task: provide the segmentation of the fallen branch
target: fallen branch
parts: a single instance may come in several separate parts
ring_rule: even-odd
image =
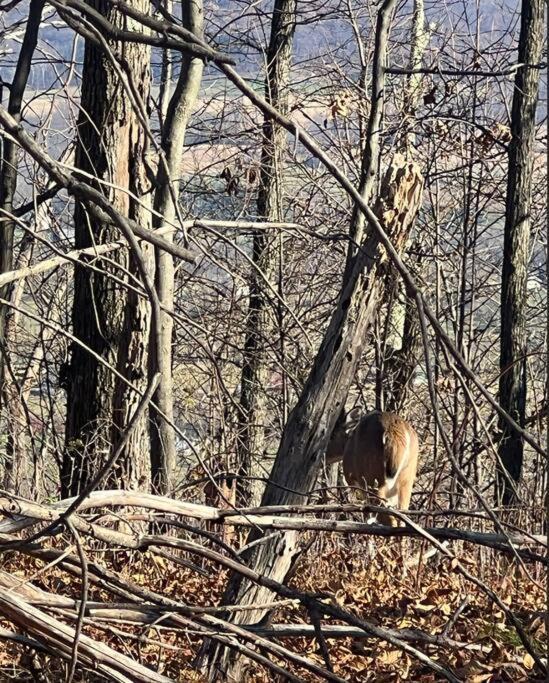
[[[306,531],[320,531],[388,537],[422,537],[421,533],[410,526],[402,527],[391,527],[354,521],[317,519],[309,517],[302,518],[279,515],[286,506],[275,506],[271,515],[268,507],[241,511],[223,510],[214,507],[181,501],[151,494],[132,491],[108,490],[92,492],[79,506],[80,513],[90,508],[117,506],[139,507],[201,520],[236,526],[251,526],[267,529]],[[448,527],[425,528],[425,532],[439,540],[461,541],[491,548],[500,552],[513,553],[521,546],[525,547],[538,545],[543,548],[547,546],[547,536],[533,536],[516,532],[507,535],[472,531]],[[0,510],[13,517],[0,522],[0,533],[14,533],[35,524],[40,520],[53,522],[74,503],[74,499],[63,500],[51,506],[26,501],[9,496],[5,496],[0,499]],[[526,550],[517,550],[525,560],[549,564],[548,557]],[[91,535],[111,535],[112,542],[116,542],[116,532],[93,524],[97,531],[90,530]],[[374,514],[386,509],[378,506],[362,505],[354,508]],[[140,543],[154,544],[157,537],[142,537]],[[81,520],[84,527],[77,529],[85,533],[85,526],[89,524]],[[254,510],[261,510],[260,515]]]
[[[70,660],[76,634],[74,629],[33,606],[0,586],[0,614],[4,617],[29,633],[47,649],[66,660]],[[78,660],[80,664],[100,672],[110,680],[125,683],[137,682],[142,683],[169,683],[170,679],[148,669],[137,662],[105,645],[81,634],[79,638]]]
[[[170,537],[154,536],[135,536],[105,529],[81,520],[77,515],[71,515],[71,522],[75,529],[102,541],[133,549],[154,549],[156,544],[180,549],[210,560],[241,574],[250,580],[268,589],[283,598],[299,601],[307,610],[314,610],[319,614],[344,621],[352,626],[358,627],[371,637],[387,641],[422,662],[431,669],[452,682],[459,681],[451,671],[438,663],[410,644],[418,638],[410,639],[410,634],[404,632],[402,639],[398,630],[390,631],[359,618],[341,608],[261,575],[237,561],[228,558],[216,552],[191,542]],[[245,638],[257,643],[260,636],[240,627],[210,615],[195,615],[186,606],[135,585],[127,579],[122,580],[116,575],[89,563],[88,571],[108,578],[107,584],[102,586],[110,590],[118,588],[124,596],[162,604],[168,607],[176,607],[182,614],[174,614],[171,618],[183,624],[190,619],[194,623],[213,631],[205,635],[217,634],[219,630]],[[322,677],[327,680],[338,680],[336,676],[307,660],[297,662],[296,659],[305,659],[283,648],[276,653],[307,668],[315,667],[323,672]],[[263,640],[261,646],[269,650],[277,649],[267,640]],[[73,557],[74,571],[80,571],[78,559]],[[51,517],[51,511],[43,510],[39,513],[46,517]],[[188,609],[188,616],[182,615]],[[23,544],[20,549],[26,550]]]

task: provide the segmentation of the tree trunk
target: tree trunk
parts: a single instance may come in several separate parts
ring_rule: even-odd
[[[46,328],[42,336],[32,342],[32,348],[25,347],[24,330],[24,317],[20,309],[27,281],[24,277],[13,283],[10,299],[13,309],[6,322],[5,333],[5,341],[7,349],[18,349],[18,354],[11,356],[5,366],[7,370],[2,393],[5,405],[7,442],[6,447],[6,463],[3,488],[30,499],[35,495],[36,467],[37,450],[34,441],[31,416],[28,405],[31,390],[38,382],[41,364],[44,354],[44,338],[51,334],[51,329]],[[24,268],[30,265],[35,242],[30,234],[26,233],[23,238],[16,268]],[[45,231],[49,228],[49,202],[36,207],[35,222],[38,230]],[[56,292],[56,297],[64,291],[65,287],[61,286]],[[54,311],[59,300],[50,302]]]
[[[265,231],[256,231],[253,237],[253,262],[256,267],[252,271],[241,380],[240,408],[238,430],[238,454],[239,474],[252,479],[238,480],[239,497],[238,503],[245,506],[253,506],[259,504],[264,485],[257,477],[266,477],[269,471],[264,467],[265,451],[265,430],[268,412],[266,388],[269,372],[268,351],[273,334],[273,319],[275,314],[267,281],[272,285],[277,269],[278,235]],[[270,40],[267,55],[267,73],[265,86],[266,100],[283,114],[288,112],[288,86],[295,26],[296,0],[276,0],[273,11]],[[277,221],[283,220],[283,157],[286,140],[286,131],[269,116],[265,115],[263,126],[263,137],[260,179],[257,202],[258,220]]]
[[[358,250],[350,246],[338,303],[297,404],[288,418],[270,477],[260,505],[293,504],[307,499],[308,493],[315,481],[328,440],[346,399],[376,307],[383,276],[381,272],[383,256],[377,233],[368,235]],[[388,225],[393,244],[401,246],[410,227],[409,210],[413,205],[413,219],[418,207],[422,189],[422,179],[415,164],[407,164],[406,169],[390,168],[383,184],[388,196],[378,198],[375,208],[384,225]],[[369,197],[375,177],[374,165],[379,151],[379,129],[382,116],[385,66],[389,26],[394,0],[385,0],[378,14],[373,67],[372,101],[365,152],[368,161],[363,161],[360,190],[363,197]],[[261,574],[282,582],[290,566],[295,549],[295,536],[287,533],[272,535],[258,544],[253,542],[261,538],[260,531],[252,530],[247,540],[252,546],[243,556],[244,562]],[[198,657],[198,665],[206,669],[210,680],[242,680],[242,658],[205,640]],[[244,606],[264,604],[271,596],[270,592],[235,573],[230,577],[221,604]],[[265,609],[259,608],[224,615],[239,624],[256,623],[265,616]],[[357,205],[351,224],[351,235],[362,234]],[[401,209],[402,199],[406,201],[406,210]]]
[[[374,318],[383,290],[386,273],[385,261],[376,235],[370,235],[357,255],[348,281],[344,283],[337,307],[316,357],[311,371],[299,400],[289,417],[261,505],[290,505],[302,502],[314,484],[330,435],[349,391],[369,328]],[[422,192],[422,179],[417,166],[397,155],[394,166],[389,168],[382,184],[382,193],[374,208],[396,247],[401,249],[418,209]],[[281,581],[290,566],[295,539],[292,535],[279,534],[253,548],[246,555],[246,562],[258,572]],[[270,592],[235,575],[230,579],[222,604],[248,605],[260,605],[270,597]],[[221,658],[213,647],[209,663],[209,676],[215,680],[218,675],[240,679],[240,663],[226,653]],[[255,623],[264,616],[265,610],[259,609],[234,613],[235,623]],[[247,542],[251,543],[261,535],[252,530]]]
[[[16,142],[6,136],[2,141],[2,155],[0,171],[0,274],[13,269],[13,250],[15,222],[7,215],[13,211],[13,202],[17,185],[19,147]],[[8,111],[16,121],[20,120],[24,94],[28,80],[33,55],[36,47],[44,3],[44,0],[31,0],[25,32],[22,42],[14,75],[9,92]],[[6,339],[6,327],[7,309],[5,305],[0,305],[0,397],[4,380],[4,355],[7,351],[5,343]],[[11,288],[10,284],[0,287],[0,298],[8,300]]]
[[[181,68],[177,84],[168,106],[162,134],[162,149],[165,160],[160,160],[154,206],[161,218],[155,217],[155,228],[163,228],[176,222],[181,158],[188,122],[199,91],[203,70],[203,60],[183,54]],[[173,403],[172,348],[173,318],[164,310],[161,314],[160,342],[159,347],[160,356],[156,361],[162,377],[153,400],[158,409],[151,407],[151,468],[153,491],[167,496],[172,485],[176,462],[175,435],[172,425],[174,417]],[[174,263],[172,255],[160,249],[155,250],[156,271],[156,286],[160,302],[170,311],[174,307]],[[191,0],[182,4],[182,25],[201,39],[203,32],[203,11],[202,0]],[[164,234],[165,239],[173,241],[174,234],[174,230]],[[169,84],[164,84],[164,88],[169,88]]]
[[[87,39],[84,58],[81,100],[75,166],[98,179],[112,183],[111,187],[96,183],[120,212],[147,228],[150,223],[150,212],[147,206],[148,183],[145,172],[146,136],[130,99],[107,53]],[[136,277],[138,272],[134,256],[122,249],[99,263],[104,273],[92,272],[84,266],[76,266],[72,320],[74,335],[142,391],[147,385],[148,344],[150,312],[148,302],[112,279],[112,275],[127,280],[124,270]],[[68,374],[66,436],[66,446],[62,466],[62,496],[76,495],[116,447],[140,396],[78,344],[73,344]],[[108,485],[143,486],[148,480],[148,429],[144,418],[132,432],[114,472],[110,472]],[[150,78],[150,49],[144,45],[108,41],[113,54],[123,60],[127,75],[137,86],[144,101],[148,98]],[[77,201],[75,207],[75,247],[79,249],[119,239],[119,231],[111,225],[99,222]],[[116,26],[127,29],[128,20],[103,0],[94,0],[90,4]],[[149,0],[132,0],[137,9],[148,12]],[[142,245],[143,253],[152,270],[152,254],[148,245]],[[141,205],[130,198],[126,190],[141,198]]]
[[[380,370],[382,377],[382,403],[384,411],[403,412],[409,395],[410,383],[416,368],[420,349],[420,329],[417,308],[414,300],[407,297],[400,279],[395,284],[395,293],[387,324],[392,332],[392,342],[386,350]],[[429,34],[425,24],[425,15],[424,0],[414,0],[414,9],[412,25],[409,64],[410,71],[416,71],[407,77],[404,96],[404,118],[402,146],[407,154],[412,154],[416,139],[414,128],[417,119],[416,112],[422,89],[423,75],[417,72],[421,69],[425,50],[428,43]]]
[[[406,298],[397,304],[404,316],[404,321],[400,338],[400,349],[391,348],[391,355],[385,357],[383,371],[384,381],[383,385],[384,403],[384,410],[404,414],[410,391],[412,378],[417,366],[420,349],[420,328],[417,308],[413,299]]]
[[[531,185],[534,155],[536,111],[539,81],[539,69],[524,66],[517,69],[513,99],[511,125],[512,138],[508,150],[508,181],[507,186],[502,279],[499,401],[502,407],[522,428],[525,423],[526,397],[526,357],[527,347],[525,318],[530,232]],[[509,505],[515,497],[516,485],[520,480],[523,458],[523,442],[520,435],[510,428],[504,420],[500,420],[501,437],[496,482],[496,497],[498,502]],[[518,55],[518,64],[535,65],[540,61],[543,42],[544,16],[545,3],[541,0],[523,0]]]

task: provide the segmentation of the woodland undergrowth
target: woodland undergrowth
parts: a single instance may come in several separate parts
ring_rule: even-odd
[[[290,582],[294,587],[323,596],[381,627],[418,629],[429,634],[443,634],[453,645],[421,646],[432,658],[452,668],[459,678],[470,683],[538,680],[533,673],[534,664],[502,612],[489,603],[485,595],[454,571],[451,561],[437,556],[426,558],[426,545],[416,540],[398,541],[321,535],[302,556]],[[226,572],[205,561],[200,567],[205,575],[148,553],[135,554],[86,547],[89,559],[117,572],[123,578],[188,605],[205,606],[217,605],[226,580]],[[203,681],[191,664],[201,641],[197,633],[176,633],[160,623],[139,626],[113,622],[84,624],[83,632],[176,681]],[[544,617],[546,590],[544,575],[487,549],[468,550],[464,546],[458,550],[461,561],[496,592],[512,610],[541,652],[547,639]],[[369,639],[340,638],[327,640],[334,673],[349,681],[430,682],[438,679],[420,663],[387,643]],[[34,653],[19,645],[4,642],[0,644],[0,681],[63,681],[66,664],[46,655]],[[14,553],[5,556],[1,569],[50,593],[80,599],[80,581],[30,558]],[[280,638],[283,645],[323,665],[324,661],[317,641],[311,637]],[[272,613],[272,623],[311,623],[298,605],[285,605]],[[251,663],[246,678],[259,683],[273,679],[273,674]],[[88,600],[112,602],[112,597],[91,585]],[[76,681],[103,681],[97,674],[77,670]],[[294,668],[294,672],[307,681],[315,681],[312,675]]]

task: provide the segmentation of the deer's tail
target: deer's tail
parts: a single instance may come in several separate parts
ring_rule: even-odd
[[[411,442],[411,436],[408,430],[398,434],[398,430],[393,429],[384,431],[382,438],[385,466],[385,475],[387,480],[395,480],[406,465],[409,457]]]

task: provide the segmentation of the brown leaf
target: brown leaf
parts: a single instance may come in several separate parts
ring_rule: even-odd
[[[379,661],[383,664],[388,666],[389,665],[393,665],[400,659],[401,655],[401,650],[386,650],[388,651],[383,651],[379,657]]]

